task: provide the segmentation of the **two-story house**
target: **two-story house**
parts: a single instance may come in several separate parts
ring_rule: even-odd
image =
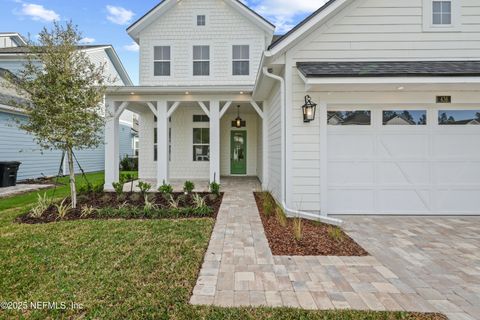
[[[106,190],[118,179],[118,153],[117,118],[126,108],[140,114],[140,179],[155,179],[158,185],[173,179],[200,179],[221,181],[221,176],[257,176],[289,213],[315,218],[325,218],[330,214],[479,214],[477,198],[480,194],[480,126],[475,125],[480,117],[480,4],[475,0],[331,0],[285,35],[272,41],[275,27],[237,0],[165,0],[128,28],[128,33],[140,46],[140,85],[135,87],[111,88],[106,99],[111,116],[107,126],[106,169]]]

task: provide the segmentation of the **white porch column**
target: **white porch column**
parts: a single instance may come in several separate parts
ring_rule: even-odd
[[[328,151],[328,122],[327,103],[320,103],[318,106],[320,126],[320,208],[322,217],[328,215]]]
[[[157,186],[161,186],[164,180],[168,184],[169,157],[169,153],[168,138],[169,134],[168,109],[168,105],[167,101],[157,101]]]
[[[117,107],[115,102],[107,99],[105,109],[106,107],[106,111],[105,140],[105,180],[104,189],[108,191],[113,191],[114,189],[112,184],[119,181],[119,117],[116,115],[117,111]]]
[[[210,103],[210,182],[217,181],[215,182],[220,183],[220,100],[211,100]]]
[[[268,132],[268,119],[267,121],[268,113],[268,106],[265,101],[263,104],[263,115],[262,122],[262,186],[263,190],[269,190],[269,183],[268,179],[269,175],[269,147],[268,149],[269,144],[268,137],[269,137]]]

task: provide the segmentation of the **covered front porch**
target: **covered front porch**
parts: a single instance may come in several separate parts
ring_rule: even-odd
[[[107,105],[105,163],[105,190],[113,190],[112,183],[119,180],[118,134],[115,129],[118,125],[118,118],[124,110],[129,110],[139,115],[139,180],[148,181],[156,188],[164,183],[177,184],[181,181],[190,180],[199,182],[198,189],[203,190],[211,181],[221,182],[221,177],[232,176],[257,177],[266,187],[268,182],[264,173],[267,166],[266,162],[268,129],[264,120],[264,107],[262,103],[252,100],[250,88],[209,88],[177,88],[127,87],[109,89],[106,101]]]

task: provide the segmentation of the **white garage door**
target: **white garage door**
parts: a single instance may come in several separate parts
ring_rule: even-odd
[[[328,109],[328,212],[333,214],[480,214],[480,108],[429,108],[425,107],[407,108],[357,107],[356,109],[338,108]]]

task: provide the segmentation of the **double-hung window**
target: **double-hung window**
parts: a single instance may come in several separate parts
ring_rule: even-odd
[[[210,74],[210,47],[208,46],[193,46],[193,75],[196,76],[209,76]]]
[[[171,47],[169,46],[155,46],[154,49],[154,76],[170,76],[171,74]]]
[[[452,23],[452,1],[445,0],[439,1],[435,0],[433,1],[432,2],[432,24],[435,25],[451,25]]]
[[[210,144],[209,135],[209,128],[193,128],[193,162],[209,161],[209,142]]]
[[[234,76],[239,75],[249,75],[250,67],[250,58],[249,45],[233,45],[233,56],[232,54],[233,59],[232,72]]]

